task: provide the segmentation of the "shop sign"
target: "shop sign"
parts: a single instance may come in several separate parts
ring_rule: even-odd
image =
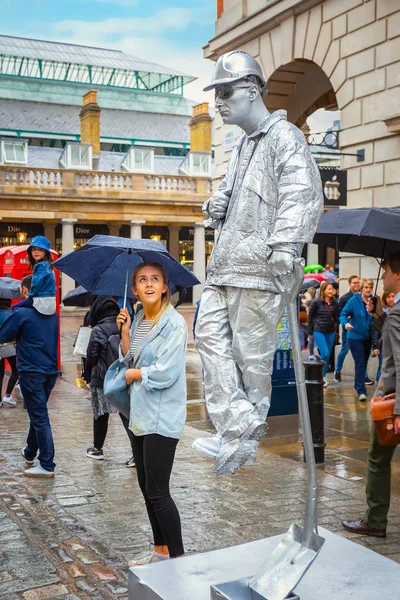
[[[33,237],[37,235],[43,235],[43,225],[40,223],[9,223],[0,221],[0,236],[16,237],[19,232],[23,232],[27,233],[27,238]]]
[[[194,228],[188,227],[182,227],[180,230],[179,235],[179,239],[183,241],[193,240],[194,238]],[[208,242],[209,240],[214,241],[214,229],[210,228],[206,228],[205,231],[205,238]]]
[[[320,167],[319,169],[321,177],[323,190],[324,201],[324,205],[329,207],[340,206],[347,206],[347,171],[336,168],[329,168]]]
[[[109,235],[109,229],[107,225],[103,224],[83,224],[75,223],[74,226],[74,238],[78,238],[89,239],[96,235]],[[56,227],[55,234],[56,238],[62,238],[62,224],[58,223]]]

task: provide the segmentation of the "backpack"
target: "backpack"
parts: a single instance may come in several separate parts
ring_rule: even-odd
[[[107,368],[114,362],[119,358],[120,334],[116,333],[111,335],[108,339],[107,348]]]
[[[114,362],[119,358],[119,354],[120,336],[119,331],[118,333],[114,333],[108,336],[107,344],[106,349],[106,358],[107,368]],[[103,327],[99,326],[105,335],[108,335]]]

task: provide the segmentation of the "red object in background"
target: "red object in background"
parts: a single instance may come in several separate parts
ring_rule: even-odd
[[[224,0],[217,0],[217,19],[219,19],[222,15],[224,11]]]
[[[29,245],[20,245],[16,246],[11,246],[0,248],[0,276],[10,277],[16,279],[21,280],[27,275],[31,275],[32,271],[29,266],[27,251]],[[56,279],[56,310],[58,317],[59,324],[58,347],[58,358],[57,362],[59,371],[61,372],[60,315],[60,272],[55,269],[54,272]],[[50,250],[54,262],[59,256],[58,253],[54,250]],[[20,301],[17,299],[12,301],[13,305]]]
[[[304,274],[304,279],[314,279],[321,282],[327,281],[328,279],[327,277],[321,274],[307,273],[308,274]]]

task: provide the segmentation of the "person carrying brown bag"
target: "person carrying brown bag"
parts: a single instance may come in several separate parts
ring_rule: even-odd
[[[396,397],[394,409],[394,432],[400,435],[400,251],[396,251],[387,258],[383,264],[384,271],[382,276],[384,291],[395,294],[394,305],[389,314],[383,313],[381,301],[377,298],[376,308],[372,298],[368,302],[367,310],[375,317],[374,325],[382,330],[383,360],[381,380],[383,384],[383,395],[395,393]],[[391,462],[396,446],[384,446],[379,443],[374,423],[373,423],[368,456],[367,469],[366,495],[368,507],[363,519],[354,521],[342,521],[343,527],[350,532],[377,537],[386,537],[386,532],[390,502]]]

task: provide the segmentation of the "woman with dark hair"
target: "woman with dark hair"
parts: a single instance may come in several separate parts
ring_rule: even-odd
[[[118,413],[117,409],[110,404],[104,393],[104,379],[108,368],[113,360],[116,360],[117,356],[111,358],[110,344],[113,336],[120,334],[115,320],[119,312],[119,306],[111,296],[98,296],[91,308],[89,321],[92,329],[87,350],[87,359],[90,368],[91,384],[91,398],[93,414],[93,445],[87,449],[86,454],[89,458],[97,460],[104,460],[103,446],[107,435],[110,413]],[[128,420],[120,412],[120,417],[131,441],[132,434],[128,429]],[[130,464],[125,466],[134,466],[134,463]]]
[[[11,394],[17,382],[18,378],[16,363],[16,354],[15,345],[7,345],[0,348],[0,407],[2,406],[3,402],[11,406],[16,406],[16,402]],[[11,315],[11,300],[7,299],[0,299],[0,325]],[[9,363],[11,370],[11,374],[8,381],[4,397],[2,397],[2,390],[5,371],[5,359]]]
[[[310,307],[308,315],[308,329],[309,339],[317,345],[321,357],[325,362],[323,373],[325,379],[329,366],[330,357],[334,344],[336,335],[338,331],[339,320],[338,311],[338,303],[335,297],[336,292],[331,282],[324,282],[320,288],[320,297],[313,300]],[[325,388],[329,383],[324,379]]]
[[[170,494],[169,484],[176,448],[184,428],[186,417],[186,390],[185,359],[187,339],[187,328],[184,318],[170,305],[166,273],[162,266],[156,263],[143,263],[133,271],[133,291],[143,306],[143,310],[136,314],[132,327],[128,311],[122,308],[116,321],[121,329],[121,360],[129,367],[126,373],[126,380],[130,388],[131,405],[129,426],[133,434],[133,454],[136,465],[139,484],[145,501],[154,539],[154,554],[150,559],[174,558],[184,554],[179,512]]]

